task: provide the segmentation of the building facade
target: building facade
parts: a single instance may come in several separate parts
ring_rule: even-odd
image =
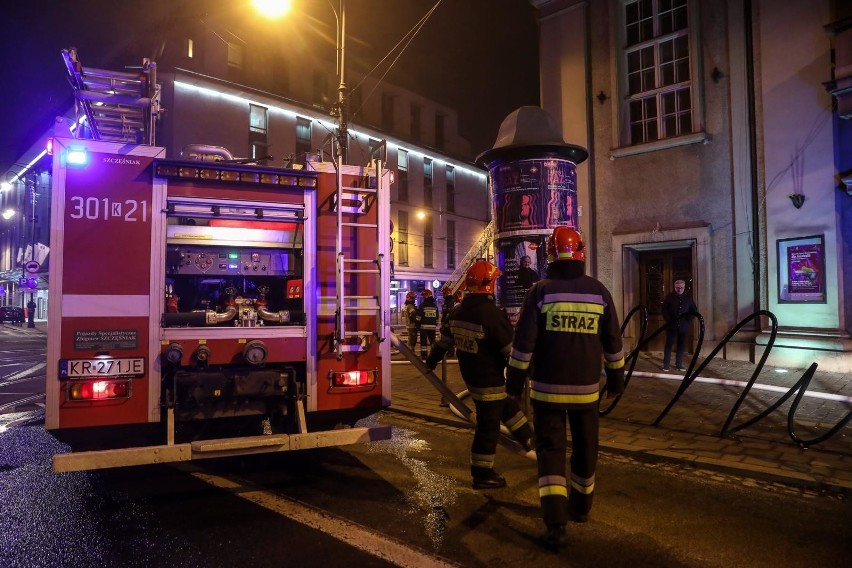
[[[852,203],[845,181],[852,169],[850,113],[842,110],[852,76],[852,5],[825,0],[532,0],[539,17],[542,107],[560,121],[566,141],[588,147],[591,159],[578,167],[581,226],[594,250],[590,270],[613,290],[622,317],[638,304],[648,307],[651,330],[661,323],[659,305],[677,278],[685,280],[706,323],[704,351],[712,350],[736,325],[759,310],[769,310],[777,319],[779,332],[768,359],[771,364],[805,367],[815,360],[823,370],[852,371],[852,302]],[[724,349],[724,357],[756,361],[770,339],[770,319],[758,318],[743,326]],[[636,339],[637,325],[627,332]]]
[[[301,37],[294,23],[261,26],[256,19],[215,10],[201,17],[194,5],[180,5],[150,47],[157,56],[157,80],[162,86],[156,144],[166,148],[168,158],[180,158],[187,145],[200,144],[225,147],[237,158],[257,159],[266,165],[304,167],[307,162],[330,161],[336,120],[330,116],[339,95],[333,43],[316,45],[317,38]],[[406,291],[433,288],[440,300],[440,291],[471,247],[478,243],[490,216],[485,172],[471,163],[470,144],[458,134],[458,117],[455,110],[385,82],[354,65],[346,72],[349,125],[349,164],[367,165],[372,148],[386,141],[385,164],[393,173],[391,208],[394,276],[392,306],[401,308]],[[10,232],[4,223],[0,228],[1,270],[8,279],[8,298],[18,298],[16,277],[22,273],[16,247],[33,233]],[[0,202],[25,199],[25,180],[39,172],[38,188],[49,188],[49,177],[40,160],[23,167],[32,157],[26,157],[8,175],[19,179],[0,195]],[[46,235],[47,214],[36,215]],[[58,122],[62,130],[74,120]],[[87,53],[80,56],[85,69]],[[47,194],[39,203],[50,203]],[[44,149],[33,148],[34,157]]]
[[[50,175],[44,159],[46,152],[42,144],[38,147],[31,148],[10,171],[5,173],[0,184],[0,307],[9,305],[26,308],[31,300],[37,305],[33,316],[37,319],[46,319],[47,307],[47,291],[49,268],[49,241]]]

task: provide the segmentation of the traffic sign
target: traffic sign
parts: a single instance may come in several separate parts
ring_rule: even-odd
[[[27,272],[33,274],[38,272],[40,268],[40,264],[34,260],[30,260],[25,263],[24,267]]]

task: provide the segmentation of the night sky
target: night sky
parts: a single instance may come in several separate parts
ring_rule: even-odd
[[[5,80],[0,92],[0,105],[7,120],[0,138],[0,173],[5,172],[14,162],[73,102],[60,51],[71,46],[77,47],[84,66],[118,70],[141,63],[143,57],[156,58],[162,29],[175,23],[169,19],[170,7],[190,2],[196,8],[216,10],[224,0],[86,0],[15,0],[4,3],[3,33],[0,37],[0,69]],[[537,23],[528,0],[443,0],[387,76],[386,80],[454,108],[459,112],[460,134],[471,141],[473,157],[492,146],[502,118],[520,106],[539,103]],[[347,0],[347,61],[372,67],[435,5],[438,0]],[[311,13],[317,36],[334,36],[334,18],[328,2],[337,5],[337,0],[296,0],[296,9]],[[251,14],[248,0],[229,0],[227,9],[243,14]]]

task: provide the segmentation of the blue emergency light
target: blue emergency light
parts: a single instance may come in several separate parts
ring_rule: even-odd
[[[86,149],[82,148],[69,148],[67,151],[66,158],[68,165],[83,165],[87,164],[88,160],[88,153]]]

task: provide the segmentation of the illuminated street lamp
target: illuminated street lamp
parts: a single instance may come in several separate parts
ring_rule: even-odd
[[[275,19],[285,16],[289,12],[292,7],[292,1],[288,0],[252,0],[252,4],[256,10],[270,18]]]
[[[0,215],[4,220],[8,220],[12,218],[16,214],[16,210],[11,208],[7,208],[7,209],[3,211]]]
[[[338,99],[332,108],[332,116],[336,116],[338,120],[337,137],[337,154],[346,165],[348,158],[348,117],[346,95],[347,90],[345,77],[346,0],[338,0],[338,9],[334,10],[331,0],[328,1],[335,15],[337,28],[336,42],[337,56]],[[280,18],[288,13],[292,4],[292,0],[251,0],[257,11],[270,18]]]

